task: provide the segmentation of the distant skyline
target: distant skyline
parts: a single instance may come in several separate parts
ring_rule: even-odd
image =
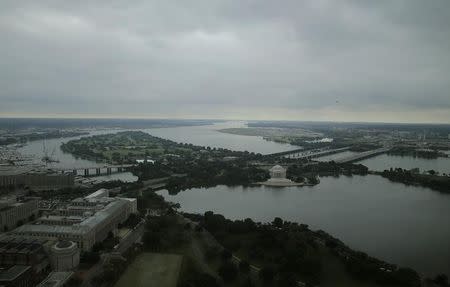
[[[269,1],[263,0],[135,1],[26,1],[5,0],[0,6],[0,117],[133,118],[216,119],[419,123],[450,123],[450,1],[443,0],[429,1],[402,0],[396,1]]]

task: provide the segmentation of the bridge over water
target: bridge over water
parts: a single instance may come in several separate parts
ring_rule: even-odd
[[[350,149],[350,147],[344,147],[342,148],[333,149],[317,150],[307,150],[299,149],[277,153],[266,155],[267,156],[277,156],[275,157],[281,156],[290,158],[303,159],[311,159],[333,154],[342,152],[346,151]],[[346,157],[335,160],[336,163],[349,163],[354,162],[375,156],[381,154],[388,152],[392,148],[388,147],[384,147],[377,149],[373,150],[350,155]]]
[[[342,158],[335,161],[337,163],[349,163],[358,161],[372,157],[388,152],[391,148],[389,147],[384,147],[382,148],[381,148],[374,150],[363,152],[348,156],[349,157]]]
[[[297,149],[293,150],[275,153],[266,155],[267,156],[274,157],[272,156],[278,157],[282,157],[280,156],[299,159],[306,158],[315,158],[323,156],[341,152],[348,150],[351,147],[344,147],[342,148],[333,149],[311,150]]]
[[[74,169],[65,168],[53,169],[56,171],[63,173],[67,173],[69,172],[73,174],[73,175],[90,176],[111,175],[110,174],[125,172],[135,165],[131,164],[127,164],[125,165],[106,165],[101,167],[99,166],[90,167],[72,168]]]

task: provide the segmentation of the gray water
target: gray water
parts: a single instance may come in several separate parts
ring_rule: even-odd
[[[97,163],[93,161],[80,159],[68,153],[64,153],[60,148],[63,143],[83,137],[104,134],[115,133],[122,130],[109,130],[97,130],[89,131],[88,135],[64,138],[59,138],[33,141],[29,142],[23,147],[19,148],[18,151],[23,155],[31,158],[32,163],[36,165],[43,165],[42,158],[45,154],[44,147],[47,152],[53,159],[56,159],[60,162],[52,162],[47,164],[48,168],[62,169],[83,168],[102,166],[106,163]]]
[[[264,154],[274,153],[296,149],[300,147],[287,144],[283,144],[265,140],[261,137],[255,136],[248,136],[231,134],[219,132],[216,130],[228,128],[239,128],[246,127],[245,122],[226,122],[224,123],[218,123],[211,125],[199,126],[166,128],[146,129],[144,131],[156,136],[172,140],[176,142],[187,143],[191,143],[195,145],[222,148],[238,151],[246,151]]]
[[[443,173],[450,174],[450,158],[440,157],[436,159],[426,159],[422,158],[407,156],[402,156],[382,154],[378,156],[360,161],[359,163],[363,164],[369,168],[369,170],[382,171],[391,167],[394,168],[399,168],[408,169],[419,168],[421,172],[430,170],[434,170]]]
[[[63,143],[83,137],[97,135],[114,133],[122,130],[107,129],[109,130],[96,130],[90,131],[88,135],[64,138],[60,138],[32,141],[27,143],[25,146],[18,149],[21,154],[29,158],[32,165],[39,166],[51,169],[75,169],[101,167],[107,164],[88,160],[81,159],[69,153],[64,153],[60,148]],[[105,181],[120,180],[124,182],[134,182],[139,179],[130,172],[125,172],[123,173],[118,173],[90,178],[89,181]],[[43,146],[52,159],[58,160],[58,162],[51,162],[45,165],[42,159],[45,154]]]
[[[290,220],[308,224],[315,229],[323,229],[352,247],[393,263],[413,267],[422,272],[433,274],[437,272],[445,272],[450,275],[450,196],[438,193],[425,188],[406,186],[402,184],[390,182],[380,177],[372,176],[356,177],[322,178],[320,184],[314,187],[273,189],[268,187],[259,187],[249,188],[221,186],[209,189],[196,189],[180,193],[176,196],[170,196],[165,192],[161,192],[168,200],[179,202],[185,211],[198,212],[213,210],[233,219],[250,217],[262,221],[270,221],[277,216]],[[268,153],[283,151],[298,148],[294,146],[266,141],[260,137],[235,135],[217,132],[217,129],[246,126],[240,122],[231,122],[205,126],[148,129],[142,130],[153,135],[180,142],[206,146],[226,148],[234,150]],[[381,155],[361,162],[372,169],[381,170],[391,167],[413,168],[418,167],[423,170],[434,169],[441,172],[448,169],[449,159],[428,160],[416,158]],[[55,157],[61,162],[48,165],[57,168],[77,168],[101,166],[105,164],[75,158],[73,155],[63,153],[59,148],[61,144],[77,137],[45,140],[46,147],[50,152],[55,149]],[[21,148],[19,152],[31,155],[36,163],[41,164],[43,141],[34,141]],[[114,133],[119,130],[95,130],[90,135]]]
[[[198,126],[189,126],[165,128],[139,129],[152,135],[182,143],[191,143],[195,145],[216,147],[239,151],[247,151],[266,154],[295,149],[299,147],[293,145],[277,143],[265,140],[261,137],[236,135],[218,132],[219,129],[234,127],[245,127],[244,122],[226,122],[212,125]],[[89,131],[89,135],[81,136],[33,141],[28,143],[23,147],[17,150],[22,154],[32,158],[32,162],[36,165],[43,165],[41,160],[44,155],[44,145],[50,156],[53,152],[52,158],[58,159],[59,162],[47,164],[47,168],[79,168],[103,166],[106,163],[97,163],[93,161],[84,160],[62,151],[59,147],[65,142],[87,136],[114,133],[125,130],[114,129]]]
[[[221,186],[188,190],[175,195],[170,195],[165,190],[158,192],[169,201],[180,203],[182,211],[200,213],[211,210],[232,219],[251,218],[256,221],[268,222],[277,216],[287,220],[308,224],[313,230],[322,229],[340,239],[352,248],[363,251],[372,256],[403,266],[408,266],[428,275],[445,272],[450,275],[450,196],[436,192],[426,188],[409,186],[391,182],[379,176],[369,175],[368,176],[340,177],[323,177],[319,185],[312,187],[293,187],[281,188],[259,187],[233,187]]]

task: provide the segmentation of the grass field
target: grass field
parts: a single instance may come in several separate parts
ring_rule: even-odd
[[[170,254],[148,253],[144,253],[139,255],[129,267],[116,284],[115,287],[145,287],[149,286],[168,287],[176,287],[177,285],[179,275],[183,256]]]

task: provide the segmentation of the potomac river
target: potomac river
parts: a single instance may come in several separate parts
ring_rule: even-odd
[[[427,188],[409,186],[391,182],[379,176],[370,175],[347,177],[322,177],[319,185],[312,187],[289,187],[285,188],[251,187],[247,188],[219,186],[206,189],[192,189],[173,196],[164,191],[159,191],[167,200],[180,203],[183,211],[202,213],[210,209],[233,219],[243,219],[249,217],[257,221],[272,221],[276,215],[287,220],[308,224],[312,229],[322,229],[341,240],[352,248],[366,252],[370,255],[399,265],[411,267],[426,275],[441,273],[450,274],[450,195],[433,191]],[[193,126],[147,129],[142,130],[153,135],[177,141],[199,145],[257,152],[264,154],[295,149],[295,146],[266,141],[260,137],[235,135],[218,132],[217,129],[244,126],[243,122],[229,122],[203,126]],[[422,170],[434,169],[440,172],[450,172],[450,158],[431,160],[415,158],[381,155],[363,161],[370,169],[377,170],[393,167],[411,168],[418,167]],[[46,141],[46,148],[51,151],[55,148],[55,156],[61,161],[52,165],[56,167],[74,167],[93,166],[97,163],[78,159],[59,150],[60,144],[73,138],[51,139]],[[43,141],[34,141],[19,149],[23,154],[29,155],[39,161],[42,156]],[[117,132],[118,130],[91,131],[91,135]]]

